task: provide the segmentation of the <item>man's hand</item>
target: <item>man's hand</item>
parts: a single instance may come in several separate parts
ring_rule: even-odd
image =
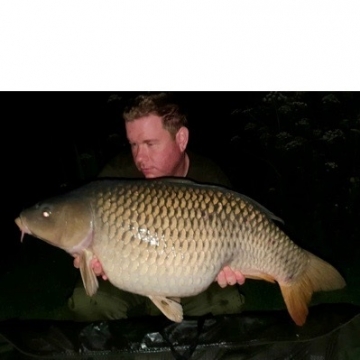
[[[99,260],[95,257],[91,260],[91,261],[90,265],[94,272],[96,276],[101,276],[103,280],[107,280],[108,279],[104,272],[101,264]],[[79,268],[80,266],[80,261],[79,256],[76,256],[74,260],[74,266],[75,268]]]
[[[237,283],[241,285],[245,284],[245,278],[243,274],[241,272],[237,271],[233,271],[229,266],[225,266],[219,273],[216,278],[215,281],[217,281],[220,287],[224,288],[228,285],[234,285]]]

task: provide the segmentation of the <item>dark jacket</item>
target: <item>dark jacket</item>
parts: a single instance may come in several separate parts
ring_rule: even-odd
[[[229,179],[217,164],[210,159],[201,155],[188,152],[189,160],[190,160],[188,173],[186,177],[197,182],[220,185],[231,188],[232,187]],[[125,152],[117,155],[108,162],[99,173],[99,177],[111,177],[134,178],[141,178],[144,176],[135,166],[131,153],[125,153]]]

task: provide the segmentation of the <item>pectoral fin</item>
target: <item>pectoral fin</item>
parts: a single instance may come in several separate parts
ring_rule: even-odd
[[[176,298],[169,298],[161,296],[149,296],[149,297],[153,302],[163,313],[163,314],[171,320],[175,322],[181,322],[183,319],[183,311],[182,307],[180,303],[174,300]]]
[[[80,271],[85,290],[87,294],[87,295],[91,296],[95,294],[98,288],[99,284],[98,285],[98,280],[93,270],[90,265],[91,261],[93,257],[93,253],[89,250],[85,249],[80,256]]]

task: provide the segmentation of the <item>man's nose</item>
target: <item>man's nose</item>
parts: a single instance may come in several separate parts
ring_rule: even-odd
[[[144,146],[138,146],[135,152],[134,157],[137,162],[140,162],[147,158],[147,152]]]

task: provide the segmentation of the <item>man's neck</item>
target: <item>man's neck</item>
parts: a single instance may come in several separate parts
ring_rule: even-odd
[[[184,166],[183,173],[183,177],[186,177],[188,173],[190,162],[188,154],[185,151]]]
[[[188,173],[189,168],[189,164],[190,162],[188,154],[185,151],[184,155],[183,160],[179,165],[177,168],[176,175],[174,176],[181,177],[186,177]]]

